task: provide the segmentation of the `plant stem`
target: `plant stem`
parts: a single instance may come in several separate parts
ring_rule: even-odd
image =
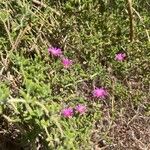
[[[127,0],[128,6],[129,19],[130,23],[130,41],[132,42],[134,38],[134,30],[133,21],[133,17],[132,4],[132,0]]]

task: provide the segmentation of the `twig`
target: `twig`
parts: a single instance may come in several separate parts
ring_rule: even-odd
[[[15,48],[16,50],[19,43],[20,43],[22,38],[29,29],[30,31],[31,27],[30,26],[26,26],[22,31],[21,29],[15,41],[14,42],[13,46],[12,46],[11,50],[12,52]]]
[[[3,23],[7,34],[8,36],[8,38],[10,42],[11,46],[13,46],[13,42],[12,38],[10,34],[10,32],[5,22],[2,20]]]
[[[150,43],[150,36],[148,31],[145,26],[142,18],[138,12],[133,8],[132,7],[133,10],[139,18],[142,23],[144,28],[145,28],[145,31],[147,35],[148,40]]]
[[[37,0],[35,0],[31,1],[37,5],[39,5],[43,7],[45,7],[47,6],[43,3]]]
[[[130,23],[130,41],[132,42],[134,38],[134,32],[133,19],[132,5],[132,0],[127,0],[128,6],[128,10]]]
[[[47,5],[37,0],[35,0],[31,1],[35,4],[45,8],[48,7]],[[59,16],[60,16],[60,13],[54,9],[50,7],[49,8],[50,10]]]
[[[146,145],[138,139],[136,137],[133,131],[131,131],[131,134],[132,138],[138,146],[139,146],[140,150],[148,150],[146,147]]]

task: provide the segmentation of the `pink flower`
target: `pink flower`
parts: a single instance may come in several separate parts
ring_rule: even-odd
[[[62,116],[63,116],[67,118],[71,118],[73,115],[73,109],[69,107],[70,108],[66,108],[61,111]]]
[[[125,53],[119,53],[115,55],[115,59],[119,61],[123,61],[125,59],[126,55]]]
[[[61,56],[62,52],[60,48],[53,47],[49,47],[51,48],[48,48],[48,52],[50,53],[54,56],[59,56],[57,57]]]
[[[69,68],[72,64],[72,60],[71,60],[67,58],[63,58],[62,61],[62,65],[63,63],[64,68]]]
[[[75,109],[77,109],[75,110],[81,114],[84,114],[87,110],[86,106],[84,105],[78,104],[80,105],[77,105]]]
[[[93,96],[97,98],[104,98],[108,95],[107,91],[103,88],[95,88],[93,91]]]

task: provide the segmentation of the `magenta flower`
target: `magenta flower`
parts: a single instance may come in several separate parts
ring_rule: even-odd
[[[49,47],[51,48],[48,48],[48,52],[50,53],[54,56],[59,56],[57,57],[61,56],[62,52],[60,48],[53,47]]]
[[[95,88],[93,91],[93,96],[97,98],[104,98],[108,95],[107,91],[103,88]]]
[[[67,118],[71,118],[73,115],[73,109],[69,107],[70,108],[66,108],[61,111],[62,116],[63,116]]]
[[[71,60],[67,58],[63,58],[62,61],[62,63],[65,69],[66,67],[66,69],[69,68],[72,64],[72,60]]]
[[[77,105],[75,109],[77,109],[75,110],[81,114],[84,114],[87,110],[86,106],[81,104],[80,104],[78,105]]]
[[[115,55],[115,59],[119,61],[123,61],[125,59],[126,55],[125,53],[119,53]]]

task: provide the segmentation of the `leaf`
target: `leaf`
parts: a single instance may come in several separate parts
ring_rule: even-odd
[[[9,15],[8,11],[4,10],[0,10],[0,18],[2,21],[3,22],[4,22],[8,19]]]

